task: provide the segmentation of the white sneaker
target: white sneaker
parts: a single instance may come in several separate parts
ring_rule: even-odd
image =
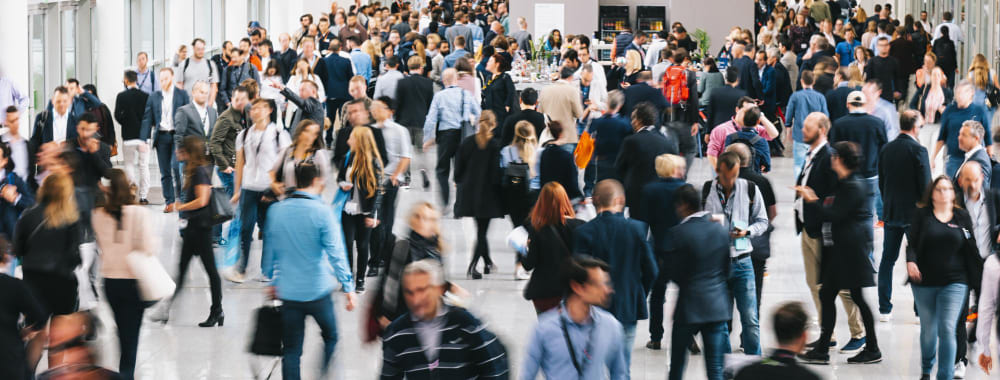
[[[514,276],[516,281],[517,280],[529,280],[531,277],[529,273],[525,270],[524,269],[519,267],[515,272]]]
[[[235,283],[242,284],[245,280],[244,275],[239,273],[234,269],[226,270],[224,276],[228,281]]]
[[[964,361],[960,361],[955,365],[954,372],[954,379],[964,379],[965,377],[967,367]]]
[[[879,317],[880,322],[890,322],[892,319],[892,314],[890,313],[888,314],[880,314],[880,319]]]

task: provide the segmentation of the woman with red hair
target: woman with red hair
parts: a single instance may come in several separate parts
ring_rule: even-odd
[[[559,305],[564,293],[565,283],[559,276],[559,271],[566,259],[572,257],[573,231],[584,222],[575,218],[575,214],[565,189],[557,182],[552,181],[542,187],[534,207],[525,226],[529,234],[528,252],[522,263],[525,269],[532,270],[531,277],[524,291],[524,298],[533,301],[536,313],[540,314]]]

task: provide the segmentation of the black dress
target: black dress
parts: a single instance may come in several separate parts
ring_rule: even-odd
[[[849,289],[875,286],[873,265],[868,256],[872,248],[872,216],[867,197],[867,187],[858,176],[853,174],[840,182],[833,195],[815,202],[806,203],[805,207],[814,208],[823,224],[821,272],[819,282],[825,287],[832,287],[836,289]]]

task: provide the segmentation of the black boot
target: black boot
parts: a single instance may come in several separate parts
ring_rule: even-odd
[[[218,324],[218,326],[222,327],[224,323],[224,313],[221,308],[216,309],[212,309],[209,316],[205,321],[198,324],[199,327],[212,327]]]

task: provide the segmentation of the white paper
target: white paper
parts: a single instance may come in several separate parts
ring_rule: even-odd
[[[536,40],[539,38],[547,38],[548,34],[554,29],[558,29],[563,37],[567,35],[564,26],[564,4],[558,3],[535,3],[534,19],[535,29],[533,36]]]
[[[527,254],[527,244],[529,236],[527,230],[522,226],[514,229],[508,234],[507,238],[507,242],[510,247],[523,256]]]

